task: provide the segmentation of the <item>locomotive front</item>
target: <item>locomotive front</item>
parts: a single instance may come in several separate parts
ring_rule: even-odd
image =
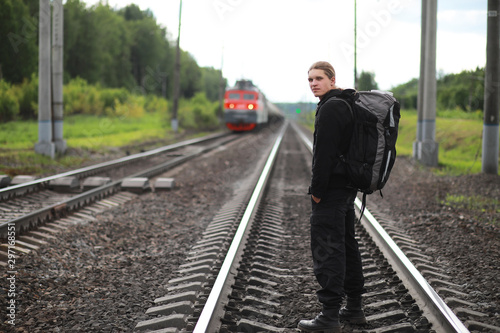
[[[249,131],[257,127],[257,125],[267,123],[267,114],[265,98],[258,88],[253,85],[251,81],[245,80],[237,81],[235,87],[226,90],[224,100],[224,118],[227,128],[233,131]]]

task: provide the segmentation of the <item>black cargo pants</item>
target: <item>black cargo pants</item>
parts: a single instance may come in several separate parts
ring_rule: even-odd
[[[356,190],[344,188],[331,190],[323,197],[318,205],[312,199],[311,228],[311,245],[314,267],[314,273],[321,287],[317,292],[318,300],[326,307],[339,307],[345,294],[352,297],[360,296],[365,291],[361,260],[358,244],[355,238],[354,219],[355,221],[354,202],[356,195]]]

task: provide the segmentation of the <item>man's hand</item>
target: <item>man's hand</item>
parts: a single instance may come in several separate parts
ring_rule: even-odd
[[[313,195],[311,195],[312,199],[317,203],[319,203],[321,200],[321,198],[318,198]]]

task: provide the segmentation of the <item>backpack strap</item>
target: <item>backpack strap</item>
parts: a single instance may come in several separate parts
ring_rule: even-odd
[[[360,213],[359,221],[361,221],[362,217],[363,217],[365,208],[366,208],[366,200],[367,194],[368,193],[364,192],[363,191],[362,202]]]
[[[349,102],[342,98],[336,97],[338,96],[332,96],[334,97],[330,97],[325,103],[325,104],[329,102],[331,100],[339,100],[345,103],[348,107],[350,111],[352,116],[354,117],[354,115],[351,104]]]
[[[361,221],[362,218],[364,214],[364,211],[366,207],[366,202],[367,194],[371,194],[366,192],[361,192],[363,193],[362,198],[362,205],[361,205],[359,221]],[[383,198],[383,195],[382,190],[379,190],[379,193],[382,198]]]

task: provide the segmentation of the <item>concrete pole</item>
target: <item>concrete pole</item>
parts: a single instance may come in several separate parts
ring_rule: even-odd
[[[419,145],[418,152],[418,158],[425,166],[438,167],[438,144],[435,140],[436,122],[436,95],[437,91],[436,84],[436,46],[437,24],[437,0],[427,0],[425,32],[425,51],[424,80],[422,88],[423,93],[422,100],[422,140]]]
[[[416,140],[413,144],[413,158],[418,159],[419,146],[423,138],[422,132],[423,124],[423,96],[425,72],[425,67],[426,61],[425,57],[426,43],[427,11],[427,7],[428,1],[422,0],[421,13],[421,41],[420,64],[420,71],[418,92],[417,101],[417,127]]]
[[[174,88],[173,105],[172,114],[171,127],[176,134],[178,130],[178,121],[177,117],[179,100],[180,90],[180,42],[181,24],[182,4],[182,0],[180,0],[179,13],[178,37],[177,41],[176,56],[174,71]]]
[[[484,119],[482,149],[482,172],[488,174],[498,174],[499,148],[499,131],[500,81],[500,2],[497,0],[488,0],[487,37],[487,59],[485,73],[484,108]]]
[[[55,154],[55,146],[52,140],[51,102],[51,83],[50,75],[51,71],[50,54],[50,0],[40,0],[39,8],[39,76],[38,99],[38,117],[39,125],[38,142],[35,146],[35,152],[41,154],[54,158]]]
[[[221,65],[220,69],[219,88],[219,108],[217,117],[220,123],[222,123],[223,119],[224,105],[224,101],[225,87],[223,74],[224,54],[224,42],[222,47],[221,54]]]
[[[63,38],[63,16],[64,10],[62,0],[53,0],[53,12],[52,47],[52,106],[53,116],[52,120],[53,126],[53,140],[57,154],[66,152],[66,142],[63,138]]]

